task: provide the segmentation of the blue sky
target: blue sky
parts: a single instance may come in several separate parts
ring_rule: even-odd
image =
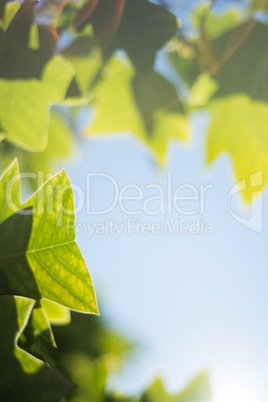
[[[172,171],[173,189],[183,184],[189,184],[197,188],[201,185],[212,185],[205,198],[205,213],[201,218],[213,225],[213,235],[179,234],[148,235],[123,232],[117,240],[112,234],[94,234],[88,239],[88,233],[78,234],[77,241],[84,255],[101,301],[101,313],[117,330],[138,344],[137,352],[123,368],[119,376],[114,377],[110,385],[129,393],[145,386],[157,375],[161,374],[170,392],[181,388],[201,370],[208,369],[216,402],[257,402],[267,402],[268,388],[266,374],[268,326],[267,317],[267,218],[266,213],[268,200],[264,193],[263,214],[263,232],[257,233],[239,224],[230,214],[227,207],[227,196],[230,189],[235,183],[231,159],[226,155],[222,155],[209,167],[205,166],[204,143],[207,120],[199,115],[192,119],[192,142],[186,146],[178,142],[170,144],[166,166],[162,169],[156,166],[147,151],[131,136],[120,137],[112,141],[84,141],[78,163],[69,164],[67,171],[73,184],[86,188],[86,174],[91,173],[103,173],[111,175],[121,188],[125,185],[134,184],[145,190],[146,185],[157,184],[163,187],[166,195],[166,183],[168,171]],[[92,184],[90,195],[93,207],[107,207],[113,198],[113,187],[108,180],[97,178]],[[114,210],[105,215],[91,216],[84,210],[77,214],[77,227],[86,223],[92,225],[108,219],[116,223],[126,223],[129,218],[117,205]],[[172,214],[149,216],[143,213],[135,218],[140,222],[158,222],[162,228],[166,219],[191,222],[201,217],[198,211],[194,216],[182,216],[174,209]],[[140,201],[129,201],[128,207],[134,210],[140,208]],[[242,202],[238,197],[234,206],[236,212],[242,213]],[[190,210],[196,205],[195,201],[184,202],[183,209]],[[158,208],[155,202],[151,208]]]

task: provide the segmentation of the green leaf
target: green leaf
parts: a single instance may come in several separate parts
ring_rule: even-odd
[[[66,120],[61,113],[56,111],[52,108],[50,115],[48,143],[46,149],[42,152],[33,152],[29,153],[25,151],[16,152],[19,150],[14,150],[14,154],[17,154],[20,167],[22,172],[31,172],[36,174],[36,178],[30,178],[29,182],[32,188],[36,189],[51,176],[55,172],[55,168],[62,163],[62,161],[75,154],[75,150],[77,145],[74,133]],[[41,181],[41,173],[42,171],[43,181]]]
[[[158,163],[163,164],[165,156],[168,141],[173,138],[177,138],[187,142],[188,136],[188,128],[187,121],[184,115],[176,110],[179,105],[179,101],[175,93],[170,89],[170,85],[164,79],[155,73],[149,81],[150,87],[149,93],[147,92],[148,86],[144,84],[144,74],[135,86],[136,96],[141,112],[137,108],[135,101],[133,89],[133,80],[136,74],[132,68],[118,61],[118,63],[122,67],[116,72],[108,76],[99,82],[94,89],[95,101],[97,112],[92,125],[87,129],[88,134],[106,134],[108,133],[113,134],[123,132],[132,132],[152,149]],[[164,87],[166,93],[161,100],[162,92],[156,92],[156,88],[152,85],[156,80],[158,83],[158,90]],[[146,101],[142,103],[143,95]],[[147,119],[146,124],[144,121],[145,115]],[[148,123],[151,127],[148,131]],[[153,115],[149,116],[152,111]]]
[[[216,72],[213,77],[218,81],[219,88],[214,97],[219,97],[239,93],[244,93],[254,99],[260,100],[268,102],[268,52],[266,51],[268,40],[268,27],[252,20],[226,33],[214,41],[212,45],[215,61],[215,65],[212,67]]]
[[[156,52],[169,40],[176,34],[178,28],[177,23],[177,18],[161,6],[153,4],[146,0],[137,0],[134,2],[131,0],[127,0],[125,6],[123,16],[116,35],[111,44],[104,50],[104,58],[107,59],[113,54],[116,49],[124,49],[127,53],[137,71],[147,72],[153,69]]]
[[[202,4],[198,9],[193,12],[192,17],[192,23],[198,32],[196,37],[182,40],[175,37],[171,44],[169,54],[168,53],[169,59],[180,77],[190,89],[198,78],[201,69],[200,60],[203,60],[210,56],[210,48],[208,48],[215,39],[239,25],[241,24],[242,18],[241,13],[234,9],[224,14],[214,13],[210,9],[212,4]],[[203,33],[201,33],[201,25],[202,27]]]
[[[119,360],[125,353],[132,351],[132,345],[121,336],[108,327],[100,318],[94,315],[83,314],[71,311],[71,320],[69,324],[64,326],[60,325],[53,326],[53,331],[59,350],[58,356],[64,356],[67,350],[76,351],[85,355],[92,360],[104,355],[109,354],[116,355]]]
[[[51,59],[46,66],[41,79],[19,80],[0,79],[0,126],[5,135],[6,139],[12,143],[28,151],[42,151],[46,148],[48,139],[49,117],[49,110],[51,105],[56,103],[63,102],[66,93],[74,74],[72,67],[62,58],[58,56]]]
[[[0,246],[0,269],[4,279],[1,285],[1,291],[10,294],[15,294],[30,297],[38,301],[41,297],[46,298],[72,309],[92,313],[98,313],[93,285],[85,263],[80,251],[75,241],[75,229],[73,197],[72,187],[66,173],[62,171],[46,183],[28,202],[23,205],[24,209],[11,216],[0,225],[0,233],[3,240]],[[11,185],[6,187],[12,194],[13,184],[18,185],[17,180]],[[1,179],[6,183],[8,173]],[[14,165],[10,168],[15,171]]]
[[[1,344],[2,353],[0,354],[1,368],[2,370],[4,364],[9,362],[13,353],[14,346],[17,347],[16,344],[20,335],[25,327],[30,316],[32,310],[35,304],[35,301],[27,298],[16,296],[17,297],[9,296],[0,296],[0,309],[1,313],[0,315],[1,327],[6,329],[0,333]]]
[[[9,3],[5,4],[3,4],[7,2],[2,0],[1,1],[1,9],[4,5],[5,7],[5,11],[4,18],[1,18],[0,23],[0,29],[3,29],[1,30],[6,31],[7,28],[17,12],[19,8],[19,4],[17,2],[13,1]],[[2,13],[0,10],[0,14],[2,17]]]
[[[70,311],[66,308],[58,304],[54,303],[49,300],[41,299],[41,303],[45,311],[50,323],[56,325],[65,325],[69,324],[71,320]]]
[[[157,112],[167,111],[169,113],[177,113],[184,114],[184,110],[181,104],[175,89],[166,79],[156,72],[153,71],[149,73],[137,73],[132,81],[132,86],[134,98],[143,121],[149,135],[153,135],[154,123],[153,119]]]
[[[45,65],[52,55],[52,52],[49,53],[47,43],[46,46],[46,50],[39,48],[39,42],[36,28],[36,34],[34,34],[33,24],[36,1],[24,0],[19,6],[17,11],[13,17],[8,8],[6,10],[10,12],[4,14],[3,19],[3,26],[4,32],[1,36],[0,41],[0,58],[1,62],[0,67],[0,77],[2,78],[14,80],[29,79],[34,78],[40,79]],[[34,35],[36,40],[33,42]]]
[[[0,346],[1,350],[0,357],[0,400],[7,401],[48,402],[58,402],[61,397],[70,391],[73,387],[71,383],[56,370],[52,370],[42,361],[36,358],[20,348],[17,344],[19,338],[26,326],[35,303],[35,301],[30,299],[17,296],[0,296],[0,327],[6,329],[0,332]]]
[[[240,192],[246,203],[252,202],[252,197],[258,194],[258,190],[254,193],[251,188],[258,184],[252,182],[253,176],[256,172],[261,172],[262,176],[262,181],[256,190],[263,188],[268,182],[268,107],[265,103],[254,101],[247,97],[242,95],[237,95],[220,99],[214,102],[210,108],[212,117],[208,132],[207,145],[207,160],[209,164],[222,152],[226,152],[231,155],[233,161],[235,174],[237,181],[246,180],[246,189]]]
[[[242,76],[247,70],[248,76],[252,70],[253,65],[251,55],[250,60],[245,61],[252,53],[256,53],[254,47],[259,46],[257,53],[259,57],[265,58],[266,54],[263,50],[264,48],[261,42],[252,46],[247,40],[247,26],[253,22],[245,22],[245,14],[238,10],[233,9],[223,15],[210,10],[212,4],[204,4],[196,10],[192,17],[193,23],[197,29],[198,35],[192,39],[184,41],[177,39],[173,40],[169,54],[169,59],[184,82],[189,88],[198,80],[200,72],[207,75],[207,70],[210,69],[214,79],[218,79],[219,95],[221,90],[225,91],[226,87],[231,91],[233,84],[237,85],[237,77],[239,82],[241,82],[240,72]],[[246,49],[243,56],[240,47],[243,43],[246,38]],[[229,65],[229,56],[225,59],[229,52],[233,47],[232,58]],[[229,66],[225,73],[225,63]],[[248,63],[252,64],[250,68],[247,68]],[[254,64],[255,71],[258,67]],[[252,78],[249,85],[252,85]],[[254,41],[258,42],[257,37]],[[238,52],[238,56],[234,55]],[[236,73],[236,76],[231,76]],[[241,91],[245,90],[242,87]]]
[[[100,54],[95,48],[93,52],[86,53],[79,56],[79,51],[81,45],[79,40],[76,41],[70,49],[65,51],[64,54],[68,59],[72,65],[75,71],[75,77],[80,91],[82,95],[86,98],[90,98],[89,91],[90,93],[90,87],[93,81],[102,65],[102,59]],[[87,41],[90,39],[86,37]],[[77,52],[78,54],[74,54]]]
[[[69,378],[71,378],[78,386],[72,394],[71,401],[74,402],[103,402],[105,397],[105,390],[107,382],[108,372],[113,367],[115,358],[113,355],[106,355],[92,361],[89,357],[81,353],[72,351],[68,351],[60,363],[65,366]]]
[[[62,51],[62,53],[72,65],[75,71],[75,77],[68,90],[67,97],[74,98],[81,95],[83,100],[88,100],[91,98],[90,90],[94,80],[98,75],[103,65],[103,61],[101,51],[98,47],[94,46],[92,25],[86,25],[82,32],[78,33],[76,31],[73,43]]]
[[[159,377],[142,396],[139,402],[211,402],[212,400],[209,382],[207,375],[204,371],[189,385],[180,393],[176,395],[171,395],[166,392],[163,383]]]
[[[12,215],[19,209],[21,208],[20,195],[20,180],[19,167],[16,159],[11,165],[4,173],[0,181],[0,224],[6,219]]]
[[[191,89],[189,98],[187,101],[188,105],[192,108],[197,107],[201,107],[206,106],[211,98],[218,88],[218,86],[217,82],[213,79],[212,79],[210,75],[206,73],[201,73],[193,85]]]
[[[179,76],[187,86],[187,87],[191,87],[197,78],[199,74],[199,68],[197,62],[197,50],[190,44],[184,43],[176,38],[172,43],[172,47],[168,55],[170,61],[172,65],[173,65]]]
[[[22,255],[18,256],[19,265],[19,269],[24,268],[24,275],[28,276],[28,281],[34,285],[30,292],[39,297],[39,292],[36,284],[30,271],[27,261],[25,257],[28,243],[30,238],[30,231],[32,223],[32,217],[23,217],[15,215],[8,220],[7,230],[11,232],[9,236],[13,237],[11,243],[13,246],[11,252],[20,253],[22,252]],[[20,206],[20,177],[18,164],[16,160],[5,173],[0,183],[0,224],[9,217],[14,214],[14,210],[17,210]],[[46,341],[55,346],[55,343],[51,328],[44,311],[41,307],[35,306],[31,315],[31,327],[36,337],[42,336]],[[12,286],[10,290],[10,282],[14,282],[13,274],[17,275],[17,273],[13,271],[17,267],[12,266],[10,271],[10,264],[6,261],[2,260],[0,264],[1,283],[0,290],[2,294],[9,293],[7,292],[13,293]],[[21,248],[17,245],[18,237],[17,224],[20,224],[20,242],[25,241]],[[4,224],[0,226],[0,231],[7,226]],[[12,187],[11,191],[6,191],[11,183]],[[5,242],[2,243],[5,249]],[[19,273],[17,277],[21,277]],[[16,289],[18,285],[14,285]],[[0,247],[3,251],[1,244]],[[14,223],[14,218],[16,222]]]
[[[83,314],[71,311],[71,324],[63,326],[61,325],[53,326],[53,330],[58,347],[57,360],[58,366],[62,372],[70,378],[78,387],[74,391],[70,400],[78,402],[90,401],[94,402],[106,400],[104,390],[107,379],[107,372],[113,370],[117,370],[124,355],[132,350],[131,345],[123,338],[106,325],[100,318],[94,315]]]
[[[214,39],[227,32],[239,25],[245,19],[244,13],[239,10],[232,7],[230,11],[223,13],[219,13],[218,10],[214,12],[213,6],[212,8],[210,3],[202,3],[200,7],[193,12],[192,17],[192,22],[195,28],[199,31],[202,24],[204,30],[209,39]]]
[[[72,187],[67,175],[64,170],[46,183],[24,206],[32,206],[34,214],[32,233],[27,253],[27,257],[43,297],[75,310],[94,313],[98,313],[93,285],[85,263],[80,251],[75,241],[75,224],[73,211],[74,207]]]
[[[33,273],[26,256],[27,249],[30,239],[32,227],[32,211],[30,207],[22,211],[22,213],[16,213],[0,224],[0,235],[1,239],[0,248],[0,272],[1,276],[0,291],[0,295],[19,295],[32,298],[36,300],[40,299],[41,295],[39,288]]]
[[[0,144],[0,153],[3,166],[10,166],[11,162],[16,158],[18,159],[21,173],[26,173],[24,180],[33,190],[37,190],[55,171],[61,163],[69,157],[73,156],[78,146],[76,142],[75,136],[70,125],[61,113],[52,108],[50,115],[49,130],[49,137],[46,149],[42,152],[27,152],[5,141]]]
[[[210,3],[202,3],[192,14],[191,20],[194,27],[196,28],[197,32],[196,36],[182,39],[175,38],[172,42],[169,54],[169,58],[173,66],[174,66],[180,77],[189,88],[194,84],[203,68],[204,63],[206,68],[213,60],[212,49],[211,49],[213,41],[227,32],[241,24],[245,20],[245,16],[237,10],[233,9],[224,14],[216,12],[214,13]]]
[[[50,355],[56,347],[56,345],[52,330],[48,318],[44,309],[40,305],[36,304],[33,310],[31,315],[27,326],[24,332],[24,336],[20,345],[30,353],[38,356],[42,356],[48,363],[50,360]]]

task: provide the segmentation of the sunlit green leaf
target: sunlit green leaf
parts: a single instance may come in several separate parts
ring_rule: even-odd
[[[58,304],[54,303],[49,300],[42,299],[41,303],[51,324],[58,325],[65,325],[69,324],[71,320],[70,311],[66,308]]]
[[[4,175],[0,183],[0,222],[2,222],[13,214],[15,209],[17,209],[20,205],[20,179],[18,165],[16,160]],[[11,234],[8,235],[12,237],[12,246],[13,244],[12,252],[18,253],[22,252],[22,255],[18,256],[16,261],[19,261],[20,270],[23,265],[24,267],[24,275],[29,275],[29,279],[33,284],[33,296],[37,296],[38,292],[31,274],[25,257],[27,245],[30,237],[31,221],[32,217],[15,216],[16,219],[19,219],[20,231],[18,231],[16,225],[13,224],[14,220],[12,217],[7,221],[10,225],[7,231],[11,230]],[[42,308],[35,306],[31,315],[31,329],[35,336],[41,336],[45,338],[45,340],[55,346],[54,338],[47,318]],[[13,275],[14,275],[16,279],[17,271],[13,269],[8,275],[8,271],[10,266],[8,262],[2,260],[0,264],[0,273],[2,286],[0,288],[2,294],[8,293],[8,282],[14,282]],[[17,234],[21,235],[25,244],[20,250],[16,249],[16,241],[18,238]],[[7,190],[9,184],[12,184],[12,189],[9,193]],[[0,231],[5,225],[0,225]],[[12,286],[10,292],[12,295]],[[20,278],[19,273],[17,278]],[[29,222],[29,228],[27,223],[27,222]],[[25,220],[27,221],[25,226]],[[30,296],[29,292],[27,295]]]
[[[56,345],[49,321],[45,311],[40,305],[36,305],[32,312],[27,329],[27,333],[30,338],[30,342],[32,343],[31,348],[31,352],[35,352],[40,354],[46,356],[47,352],[46,350],[52,347],[56,347]]]
[[[27,253],[27,257],[35,277],[38,283],[43,297],[49,299],[72,309],[88,312],[98,313],[93,285],[85,263],[80,251],[75,241],[75,224],[73,210],[74,210],[72,186],[64,170],[50,180],[27,202],[27,206],[32,206],[34,214],[32,233]]]
[[[242,22],[244,18],[243,13],[239,10],[233,7],[226,12],[222,12],[220,13],[217,11],[214,12],[214,7],[211,7],[211,4],[207,2],[201,2],[201,4],[192,14],[192,22],[198,31],[200,31],[201,25],[204,30],[206,34],[210,39],[214,39],[237,26]],[[198,41],[202,38],[198,37]]]
[[[75,241],[75,224],[73,211],[74,207],[72,187],[66,173],[62,171],[46,183],[23,207],[24,209],[11,216],[0,225],[1,236],[2,240],[0,254],[0,267],[3,277],[1,287],[2,295],[5,290],[10,294],[17,294],[33,298],[37,300],[41,297],[49,299],[72,309],[87,312],[98,313],[93,285],[85,263],[80,251]],[[2,178],[6,182],[8,173]],[[12,186],[6,186],[12,192]],[[16,181],[12,184],[18,185]],[[11,169],[15,170],[14,165]]]
[[[4,173],[0,181],[0,224],[6,219],[16,212],[21,207],[20,194],[20,182],[19,167],[16,159],[12,164]]]
[[[171,395],[167,393],[162,382],[160,378],[157,379],[145,393],[141,396],[140,402],[211,402],[212,400],[209,382],[207,375],[205,372],[200,374],[197,378],[180,393],[176,395]]]
[[[165,97],[161,100],[162,92],[155,94],[154,89],[150,94],[146,93],[146,86],[139,89],[139,96],[141,99],[143,93],[148,102],[155,102],[155,105],[146,105],[147,110],[154,110],[154,114],[145,122],[136,105],[132,84],[135,74],[132,68],[121,63],[122,69],[99,82],[94,91],[97,106],[97,113],[92,125],[88,128],[88,134],[103,133],[117,134],[121,132],[128,132],[133,133],[150,147],[158,162],[162,164],[164,160],[168,141],[173,138],[177,138],[183,141],[187,141],[188,137],[188,127],[186,117],[181,113],[174,111],[174,105],[178,105],[179,101],[177,97],[172,97],[173,103],[169,100],[165,103]],[[159,106],[162,101],[162,111]],[[148,132],[148,123],[151,129]],[[168,97],[170,96],[168,91]]]
[[[209,74],[203,73],[204,74],[200,74],[198,78],[191,88],[190,97],[189,95],[188,103],[190,107],[199,107],[206,106],[209,101],[218,88],[217,82],[211,78]]]
[[[41,80],[36,79],[24,80],[16,80],[0,79],[0,125],[2,130],[5,134],[7,140],[16,145],[28,151],[43,151],[47,144],[48,139],[49,117],[49,110],[51,105],[63,101],[67,90],[74,73],[72,68],[68,63],[58,56],[53,58],[46,66]]]
[[[268,182],[268,107],[265,103],[254,101],[244,95],[230,96],[214,102],[211,107],[212,119],[208,130],[207,147],[207,159],[210,164],[221,152],[226,152],[231,155],[234,167],[235,174],[238,182],[245,179],[247,184],[245,188],[241,193],[247,203],[251,202],[254,191],[252,193],[252,184],[254,189],[255,184],[249,178],[255,173],[260,171],[262,174],[262,183],[258,183],[259,188],[263,188]],[[254,195],[257,195],[257,190]]]
[[[10,23],[14,17],[19,8],[19,5],[16,1],[12,1],[5,6],[5,13],[4,18],[1,18],[0,23],[0,29],[3,29],[1,30],[6,31],[7,28]]]
[[[55,171],[62,162],[68,158],[75,155],[78,148],[74,133],[67,121],[61,113],[52,108],[50,115],[48,143],[46,149],[42,152],[28,152],[5,141],[0,144],[0,149],[1,161],[3,166],[10,166],[11,162],[16,158],[19,160],[20,170],[24,177],[24,183],[30,185],[35,191],[50,177],[55,173]],[[18,201],[15,205],[19,205]]]
[[[29,181],[32,187],[36,189],[44,182],[55,173],[55,168],[62,163],[62,161],[75,154],[77,145],[74,133],[68,123],[60,113],[52,109],[50,115],[48,143],[46,149],[42,152],[34,152],[28,153],[22,150],[17,153],[20,166],[22,172],[28,172],[36,174],[36,178],[30,178]],[[15,149],[14,153],[16,153]]]
[[[79,89],[82,95],[87,98],[91,98],[89,94],[91,84],[102,64],[101,56],[98,52],[94,50],[94,51],[88,54],[79,56],[74,54],[66,55],[73,66],[75,70],[75,77],[77,81]],[[79,53],[79,48],[80,44],[75,42],[73,51],[75,52],[76,46]]]

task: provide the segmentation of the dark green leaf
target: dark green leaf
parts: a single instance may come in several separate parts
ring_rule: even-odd
[[[154,127],[153,126],[156,113],[162,111],[184,114],[184,111],[175,89],[164,77],[154,71],[147,73],[138,73],[133,79],[132,84],[135,100],[149,135],[152,135]]]
[[[19,295],[29,297],[38,300],[41,296],[38,286],[26,256],[28,245],[30,240],[32,225],[32,212],[30,207],[13,215],[0,224],[0,236],[1,240],[0,247],[0,275],[1,279],[0,286],[0,295]]]
[[[115,50],[119,48],[125,50],[129,56],[135,67],[139,71],[148,71],[152,70],[156,53],[164,44],[176,34],[178,28],[176,18],[163,7],[153,4],[146,0],[127,0],[122,20],[117,33],[114,39],[110,45],[104,52],[105,58],[110,57]]]
[[[219,84],[219,89],[214,96],[218,97],[238,93],[244,93],[255,99],[268,102],[268,26],[252,21],[250,21],[226,33],[213,42],[213,52],[215,57],[216,69],[219,63],[219,69],[214,75]]]
[[[53,370],[40,360],[18,347],[17,343],[18,339],[25,327],[35,303],[34,300],[16,296],[0,296],[0,327],[6,330],[0,332],[0,397],[1,401],[18,402],[16,401],[35,402],[59,402],[62,396],[69,392],[74,386],[56,370]]]

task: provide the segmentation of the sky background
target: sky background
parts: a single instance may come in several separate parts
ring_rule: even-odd
[[[110,386],[131,394],[146,386],[157,375],[161,375],[169,391],[178,391],[203,369],[207,370],[210,378],[215,402],[267,402],[268,388],[266,367],[268,359],[267,338],[268,333],[267,316],[268,295],[267,290],[267,214],[268,198],[265,192],[263,198],[263,232],[257,233],[239,224],[228,212],[227,201],[228,192],[235,183],[231,159],[226,155],[221,155],[211,166],[206,166],[204,148],[207,118],[199,113],[191,118],[191,141],[187,145],[177,142],[170,143],[165,168],[159,168],[142,145],[131,136],[118,136],[116,140],[94,140],[82,142],[81,153],[75,163],[69,163],[66,170],[73,184],[86,188],[86,174],[91,173],[103,173],[111,175],[121,188],[129,183],[141,186],[148,198],[157,192],[145,192],[145,185],[160,184],[167,191],[166,186],[168,170],[172,172],[173,190],[183,184],[191,184],[197,188],[201,185],[214,185],[206,194],[205,215],[182,216],[173,210],[172,214],[149,216],[144,213],[136,217],[127,216],[118,206],[110,213],[99,216],[88,215],[85,209],[77,214],[77,227],[82,228],[84,223],[92,225],[108,219],[121,224],[134,217],[141,222],[159,222],[162,226],[167,217],[172,222],[178,218],[183,222],[191,222],[201,217],[213,225],[213,235],[181,234],[140,235],[123,233],[117,240],[112,234],[102,235],[95,234],[88,240],[88,233],[77,235],[77,239],[92,276],[100,303],[100,310],[111,326],[138,345],[135,355],[129,358],[120,373],[111,380]],[[92,182],[90,197],[93,208],[108,207],[113,198],[113,187],[109,181],[99,178]],[[237,213],[243,213],[243,203],[239,196],[231,205]],[[140,201],[125,203],[134,210],[140,208]],[[186,210],[191,210],[196,201],[189,201],[182,204]],[[157,203],[150,205],[156,209]]]

